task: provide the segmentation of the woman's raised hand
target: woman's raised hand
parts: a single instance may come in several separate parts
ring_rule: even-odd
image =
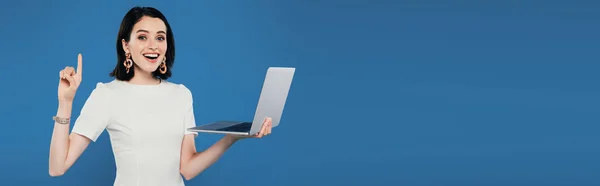
[[[78,53],[78,61],[76,69],[70,66],[66,66],[63,70],[60,71],[59,76],[60,78],[58,90],[58,98],[60,102],[72,102],[75,96],[77,90],[82,80],[82,55]]]

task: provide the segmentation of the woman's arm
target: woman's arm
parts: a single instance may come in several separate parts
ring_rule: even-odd
[[[90,139],[74,133],[69,134],[69,124],[60,124],[55,122],[50,146],[49,165],[49,174],[54,177],[63,175],[74,163],[87,147],[90,143]],[[72,103],[59,103],[59,106],[56,117],[66,118],[71,118]]]
[[[225,151],[237,141],[241,139],[248,138],[261,138],[271,133],[272,125],[272,118],[267,117],[264,122],[261,129],[258,133],[253,136],[249,136],[227,135],[207,149],[201,152],[197,152],[195,147],[194,134],[187,134],[184,138],[182,144],[180,167],[180,172],[187,181],[193,178],[216,162],[224,153]]]
[[[50,145],[49,162],[49,172],[50,176],[61,176],[68,170],[87,147],[91,139],[82,136],[78,134],[73,133],[69,136],[69,124],[62,124],[55,122]],[[58,95],[59,104],[56,117],[65,118],[71,118],[72,106],[73,100],[77,90],[82,80],[82,55],[78,54],[77,72],[73,67],[68,66],[59,72],[60,80],[59,78]]]
[[[237,141],[237,139],[229,135],[227,135],[220,140],[204,151],[196,152],[194,137],[194,134],[189,134],[184,137],[182,144],[182,149],[180,165],[180,171],[186,180],[189,180],[193,178],[216,162],[224,153],[227,149]]]

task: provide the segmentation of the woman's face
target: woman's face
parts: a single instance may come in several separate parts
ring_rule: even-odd
[[[145,16],[140,19],[140,21],[135,24],[130,35],[130,42],[122,41],[125,54],[126,53],[130,53],[133,61],[136,72],[142,71],[145,73],[152,73],[158,68],[165,57],[167,46],[167,33],[166,26],[161,19]]]

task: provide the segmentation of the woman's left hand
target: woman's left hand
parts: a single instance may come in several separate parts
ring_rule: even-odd
[[[250,136],[239,135],[235,135],[227,134],[237,140],[241,139],[250,138],[261,138],[270,134],[271,134],[272,124],[272,118],[268,117],[264,120],[262,127],[260,131],[254,135]]]

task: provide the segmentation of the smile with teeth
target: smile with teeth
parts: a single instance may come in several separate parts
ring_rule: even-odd
[[[150,53],[146,54],[143,54],[143,55],[148,61],[153,63],[157,61],[156,60],[159,56],[159,54],[155,53]]]
[[[144,54],[145,57],[150,59],[154,59],[158,58],[159,55],[157,54]]]

